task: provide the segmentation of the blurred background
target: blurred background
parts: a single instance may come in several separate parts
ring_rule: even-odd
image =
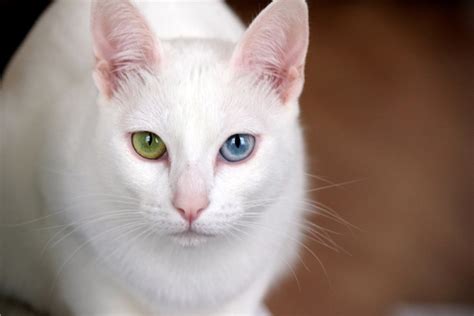
[[[337,183],[358,179],[363,181],[343,186],[323,188],[329,184],[313,178],[312,188],[323,187],[311,197],[332,208],[345,220],[359,228],[351,231],[340,224],[322,216],[312,216],[312,222],[340,233],[330,237],[350,254],[337,252],[308,239],[306,243],[319,258],[327,271],[327,276],[318,261],[303,248],[303,260],[310,272],[301,263],[296,271],[300,289],[292,274],[269,296],[268,302],[275,315],[393,315],[397,308],[402,315],[473,315],[474,295],[474,208],[473,180],[474,162],[474,2],[437,1],[309,1],[310,13],[311,39],[306,71],[306,86],[301,100],[303,125],[305,129],[311,173]],[[249,22],[269,1],[240,1],[229,1],[245,21]],[[417,308],[405,313],[402,304],[421,304],[428,309]],[[450,310],[440,306],[445,304],[453,306]]]
[[[309,248],[302,250],[302,263],[269,294],[268,303],[274,315],[349,315],[353,316],[408,315],[474,315],[474,142],[474,1],[310,1],[311,41],[306,71],[306,86],[301,100],[303,125],[306,133],[311,188],[316,188],[311,198],[329,207],[340,215],[313,215],[310,221],[336,232],[328,235],[341,251],[335,251],[308,238],[305,243]],[[48,1],[0,1],[1,23],[8,23],[3,32],[0,66],[1,70]],[[246,23],[250,22],[270,1],[233,0],[228,2]],[[353,180],[361,181],[338,186],[332,185]],[[408,311],[406,305],[417,305]]]

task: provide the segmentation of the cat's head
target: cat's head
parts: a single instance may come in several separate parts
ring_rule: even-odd
[[[219,40],[181,39],[162,41],[156,37],[145,19],[133,5],[125,0],[115,1],[96,1],[92,10],[92,27],[96,60],[94,78],[100,93],[99,99],[100,115],[95,143],[101,160],[100,176],[112,180],[114,187],[119,187],[125,198],[136,203],[136,211],[154,226],[157,232],[183,245],[191,245],[223,236],[228,237],[252,226],[279,195],[283,197],[294,176],[294,165],[301,163],[302,150],[298,124],[298,100],[304,81],[304,65],[308,42],[308,23],[306,3],[302,0],[276,0],[256,18],[237,45]]]

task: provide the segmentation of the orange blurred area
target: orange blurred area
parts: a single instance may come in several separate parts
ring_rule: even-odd
[[[312,174],[336,184],[354,180],[361,181],[335,187],[324,180],[312,179],[311,189],[315,189],[310,198],[337,211],[341,218],[358,228],[348,227],[324,216],[314,214],[310,219],[316,224],[340,234],[328,233],[332,240],[347,252],[332,250],[314,240],[320,236],[307,237],[295,278],[291,273],[269,296],[268,301],[274,315],[390,315],[398,303],[474,305],[474,242],[473,177],[474,36],[474,9],[463,5],[398,2],[351,2],[310,1],[311,41],[306,72],[306,85],[302,100],[302,122],[306,132],[309,168]],[[229,1],[247,23],[270,1]]]

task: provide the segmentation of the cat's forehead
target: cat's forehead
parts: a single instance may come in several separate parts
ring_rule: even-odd
[[[185,118],[191,121],[211,123],[223,122],[230,112],[234,117],[253,116],[258,113],[259,108],[268,102],[268,91],[256,88],[251,78],[241,78],[233,70],[230,64],[234,43],[217,40],[175,40],[163,42],[163,59],[157,73],[144,75],[144,80],[130,81],[129,98],[125,102],[129,104],[129,110],[155,114],[161,118],[166,117],[170,120],[174,117]],[[267,103],[265,113],[269,109]]]
[[[268,102],[266,93],[256,93],[248,91],[252,84],[243,79],[239,79],[229,65],[233,48],[233,44],[217,41],[186,41],[182,40],[168,43],[164,48],[164,58],[163,63],[158,73],[145,75],[143,80],[131,82],[130,94],[121,101],[127,104],[127,111],[125,117],[127,125],[132,125],[134,129],[149,130],[178,139],[184,143],[187,139],[204,141],[232,133],[249,132],[259,132],[265,120],[268,116]]]
[[[137,78],[129,77],[118,98],[121,103],[127,103],[130,110],[134,110],[149,106],[171,109],[181,108],[191,102],[195,104],[205,99],[209,102],[221,95],[222,89],[229,74],[228,69],[233,44],[221,41],[211,40],[182,40],[162,41],[162,54],[158,69],[152,72],[142,72]]]
[[[276,122],[275,118],[282,109],[275,93],[271,93],[268,86],[256,84],[254,78],[238,75],[230,64],[234,44],[218,41],[191,41],[181,40],[167,43],[163,48],[163,60],[158,73],[145,75],[143,80],[131,82],[130,94],[123,100],[128,105],[124,117],[128,131],[147,130],[158,134],[167,142],[171,150],[180,151],[193,149],[182,156],[195,158],[212,149],[212,145],[220,144],[232,134],[243,133],[259,135]]]
[[[236,43],[215,39],[175,39],[173,40],[162,41],[162,58],[161,62],[164,71],[171,68],[172,70],[181,69],[191,71],[204,67],[213,67],[224,66],[229,63]]]
[[[172,112],[191,111],[197,116],[199,109],[207,111],[221,107],[228,96],[227,86],[232,79],[229,65],[233,47],[232,43],[216,40],[189,40],[181,39],[163,43],[163,59],[157,77],[151,79],[150,85],[155,87],[152,93],[156,91],[161,100],[161,105],[173,104]]]

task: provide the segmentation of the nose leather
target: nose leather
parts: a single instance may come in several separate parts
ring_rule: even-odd
[[[172,202],[173,205],[181,216],[191,225],[207,207],[209,204],[208,194],[205,181],[198,171],[190,169],[192,170],[187,170],[180,175],[177,182]]]

